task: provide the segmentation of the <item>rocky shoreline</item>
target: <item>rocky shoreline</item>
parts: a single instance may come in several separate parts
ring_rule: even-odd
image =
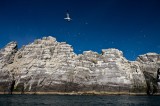
[[[91,51],[85,51],[81,54],[77,55],[73,50],[72,46],[64,42],[58,42],[55,37],[48,36],[50,37],[45,37],[36,40],[32,43],[26,45],[19,49],[16,47],[18,46],[16,42],[11,42],[7,44],[4,48],[0,50],[0,93],[2,94],[7,93],[12,94],[16,94],[16,92],[19,94],[49,94],[47,93],[56,94],[73,94],[77,95],[82,94],[101,94],[99,95],[108,94],[125,94],[129,95],[148,94],[148,95],[153,94],[157,95],[160,91],[159,79],[160,71],[160,54],[154,53],[149,53],[142,55],[138,56],[136,61],[129,61],[123,56],[123,52],[117,49],[112,48],[108,49],[103,49],[101,54]]]
[[[89,92],[27,92],[23,93],[19,92],[12,92],[12,94],[25,95],[23,94],[28,95],[28,94],[31,95],[29,94],[34,95],[133,95],[138,96],[142,95],[142,96],[147,94],[145,93],[136,93],[122,92],[99,92],[91,91]],[[7,92],[0,92],[0,95],[7,94],[9,93]],[[160,95],[158,92],[156,95]]]

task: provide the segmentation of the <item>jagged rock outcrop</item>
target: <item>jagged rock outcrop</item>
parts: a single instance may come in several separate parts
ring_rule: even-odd
[[[12,84],[14,81],[14,73],[12,68],[11,70],[9,66],[11,63],[12,65],[14,61],[15,53],[16,53],[18,49],[17,47],[17,43],[15,42],[9,42],[11,43],[7,44],[5,48],[0,50],[0,91],[5,93],[6,92],[11,92],[12,88],[13,88],[12,85],[14,84]]]
[[[146,53],[148,54],[141,55],[137,58],[137,62],[138,61],[140,62],[140,66],[139,64],[141,70],[144,74],[146,80],[147,86],[147,92],[148,94],[152,94],[158,91],[160,87],[160,84],[157,82],[158,80],[159,79],[157,74],[159,69],[160,69],[160,55],[155,53]]]
[[[142,93],[146,92],[149,87],[148,82],[154,82],[154,85],[158,83],[151,80],[151,78],[146,77],[146,72],[154,73],[153,74],[152,78],[156,78],[157,73],[156,72],[160,65],[160,54],[149,54],[143,55],[138,57],[137,61],[129,61],[124,57],[122,52],[117,49],[103,49],[101,54],[91,51],[86,51],[78,55],[73,52],[72,46],[63,42],[57,42],[54,37],[48,36],[50,37],[45,37],[36,40],[32,43],[22,47],[21,49],[17,50],[17,46],[16,42],[12,42],[8,44],[5,48],[0,51],[0,72],[2,73],[0,76],[0,92],[3,92],[7,90],[17,92],[25,93],[26,92],[88,92],[126,92],[128,93],[133,92]],[[155,85],[156,89],[159,85]]]

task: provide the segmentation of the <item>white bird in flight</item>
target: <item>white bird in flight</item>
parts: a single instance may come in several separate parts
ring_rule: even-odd
[[[68,10],[67,11],[66,16],[68,17],[64,18],[65,20],[70,21],[72,20],[69,15]]]

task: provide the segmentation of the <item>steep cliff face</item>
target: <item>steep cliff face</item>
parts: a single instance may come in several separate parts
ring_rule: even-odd
[[[140,66],[139,64],[141,70],[144,74],[146,80],[147,86],[147,92],[148,94],[152,94],[159,91],[159,88],[160,86],[157,81],[158,81],[158,71],[160,68],[160,55],[155,53],[146,53],[148,54],[140,55],[137,59],[137,61],[140,62]]]
[[[99,92],[112,92],[110,91],[117,92],[146,92],[148,85],[148,81],[145,74],[148,70],[153,68],[155,70],[149,70],[156,76],[157,75],[155,71],[159,66],[159,56],[157,53],[158,58],[147,54],[143,56],[138,57],[137,61],[132,62],[123,57],[123,52],[116,49],[103,49],[101,54],[91,51],[86,51],[79,55],[75,54],[72,47],[64,42],[57,42],[54,37],[48,36],[50,37],[44,37],[41,39],[36,40],[32,43],[28,45],[24,46],[19,50],[17,52],[17,46],[15,42],[9,43],[5,48],[0,51],[0,71],[2,74],[0,76],[1,85],[0,86],[0,91],[3,92],[9,87],[9,91],[15,91],[24,93],[27,92],[74,92],[88,92],[92,91]],[[150,61],[154,61],[154,65],[150,64]],[[1,86],[2,83],[6,85],[6,87]],[[148,56],[147,59],[144,56]]]
[[[14,82],[14,70],[10,69],[9,65],[12,64],[13,64],[15,55],[18,49],[17,48],[17,43],[15,42],[9,42],[11,43],[7,44],[5,48],[0,50],[0,91],[3,92],[10,92],[12,88],[12,86]]]
[[[41,39],[36,40],[32,43],[28,45],[25,46],[16,53],[15,57],[15,61],[12,65],[13,67],[17,67],[15,71],[13,72],[16,72],[15,78],[16,76],[16,80],[15,87],[16,91],[42,91],[60,91],[64,90],[63,84],[64,85],[68,80],[68,72],[73,70],[71,64],[67,63],[72,60],[74,59],[72,59],[75,55],[73,52],[73,50],[70,45],[69,45],[64,42],[60,42],[62,43],[57,42],[55,38],[49,37],[44,37],[41,41]]]

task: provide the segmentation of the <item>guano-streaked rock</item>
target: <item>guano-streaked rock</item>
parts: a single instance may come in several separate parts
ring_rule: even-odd
[[[56,38],[50,36],[35,40],[34,42],[22,47],[21,49],[17,50],[17,46],[16,42],[12,42],[8,44],[5,48],[0,50],[0,72],[2,73],[0,76],[0,92],[22,92],[20,93],[32,92],[36,93],[37,92],[72,92],[76,93],[81,92],[115,92],[138,93],[148,93],[150,94],[158,92],[159,88],[157,80],[157,72],[160,67],[160,55],[155,53],[148,53],[144,55],[140,55],[137,59],[137,61],[129,61],[123,56],[123,52],[117,49],[112,48],[110,49],[103,49],[101,54],[91,51],[85,51],[81,54],[78,55],[73,52],[73,47],[65,42],[57,42]]]

